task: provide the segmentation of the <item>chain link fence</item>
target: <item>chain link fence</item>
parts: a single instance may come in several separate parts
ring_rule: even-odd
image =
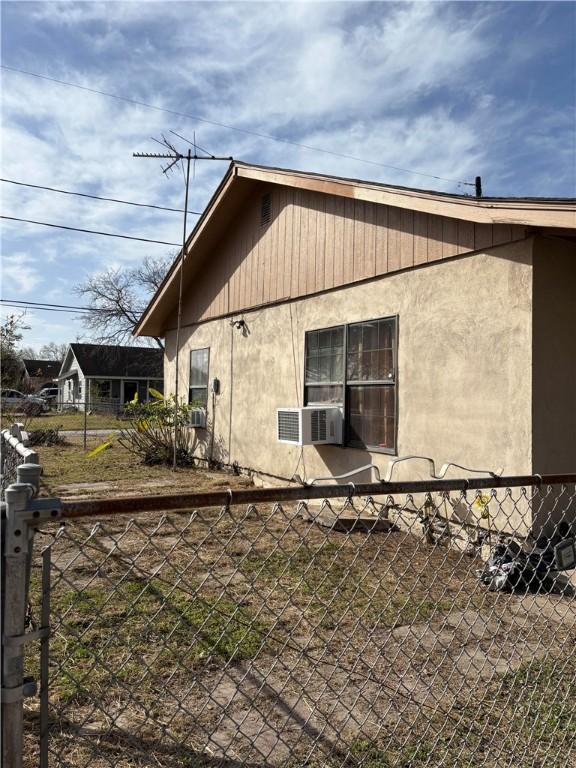
[[[28,434],[31,446],[42,445],[77,444],[86,450],[95,447],[107,438],[113,439],[120,431],[130,426],[125,404],[121,403],[117,400],[98,398],[87,403],[83,401],[67,402],[52,400],[46,403],[46,410],[27,412],[18,408],[3,408],[2,423],[12,429],[13,423],[17,421]]]
[[[445,767],[571,768],[576,762],[576,591],[567,566],[574,565],[575,475],[549,483],[538,478],[483,480],[247,491],[120,502],[61,504],[66,524],[40,525],[29,591],[33,627],[50,615],[49,683],[43,716],[40,702],[32,697],[25,702],[26,765],[104,768],[190,766]],[[29,644],[25,671],[39,676],[39,649]],[[160,513],[178,506],[196,511]]]
[[[11,484],[16,482],[18,466],[25,463],[34,464],[38,461],[38,456],[36,452],[29,447],[28,437],[27,433],[23,430],[23,425],[18,423],[12,425],[10,429],[2,430],[0,434],[0,484],[2,499],[6,488]]]

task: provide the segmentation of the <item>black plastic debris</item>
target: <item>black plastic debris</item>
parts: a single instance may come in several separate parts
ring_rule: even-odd
[[[574,537],[570,535],[570,527],[566,524],[561,524],[556,535],[549,537],[541,537],[536,540],[527,540],[523,545],[512,538],[502,538],[492,550],[483,570],[479,572],[480,581],[491,591],[548,591],[554,587],[556,574],[560,571],[576,567],[576,547]]]

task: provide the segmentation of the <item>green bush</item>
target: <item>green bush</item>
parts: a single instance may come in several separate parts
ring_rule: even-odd
[[[176,404],[174,397],[163,399],[158,398],[147,402],[135,402],[127,404],[125,408],[125,416],[129,424],[122,429],[118,438],[121,445],[131,452],[141,457],[145,464],[172,464],[174,456],[174,446],[176,442],[176,465],[189,467],[194,465],[194,452],[199,444],[196,431],[190,428],[190,414],[195,404]]]

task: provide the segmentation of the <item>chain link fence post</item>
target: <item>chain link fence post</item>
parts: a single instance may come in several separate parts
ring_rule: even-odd
[[[28,589],[30,574],[32,544],[34,533],[28,524],[28,512],[31,501],[37,493],[39,486],[41,467],[35,464],[27,464],[18,468],[18,482],[11,485],[5,491],[2,512],[2,570],[1,587],[2,609],[2,702],[2,765],[6,768],[21,768],[23,759],[23,701],[25,690],[23,653],[24,647]]]

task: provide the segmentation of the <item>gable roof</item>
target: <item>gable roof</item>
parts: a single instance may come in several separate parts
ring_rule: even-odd
[[[61,366],[61,361],[47,360],[23,359],[22,361],[25,369],[29,376],[32,377],[56,378],[58,376]]]
[[[135,347],[81,343],[72,343],[68,350],[72,351],[82,373],[87,377],[127,377],[163,379],[163,350],[143,347]]]
[[[254,165],[233,161],[187,240],[184,261],[184,283],[188,274],[216,242],[255,187],[264,183],[296,188],[331,195],[482,224],[505,224],[550,229],[576,231],[576,200],[571,198],[478,198],[467,195],[457,195],[280,168]],[[157,335],[170,307],[176,306],[178,299],[178,276],[179,254],[136,325],[134,335]]]

